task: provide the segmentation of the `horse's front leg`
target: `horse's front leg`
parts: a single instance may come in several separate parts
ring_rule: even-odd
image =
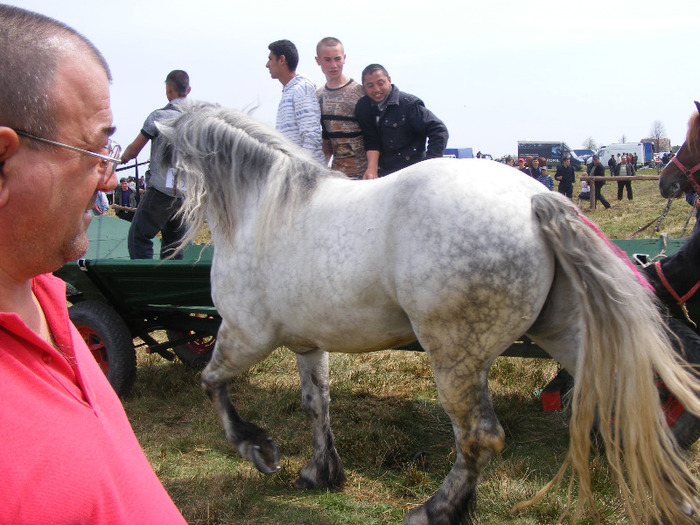
[[[213,403],[219,414],[227,438],[236,448],[241,456],[253,463],[260,472],[271,475],[279,470],[279,456],[277,447],[265,430],[241,418],[232,403],[228,389],[228,384],[234,377],[268,356],[272,350],[256,353],[236,351],[237,346],[223,324],[218,333],[215,350],[210,361],[201,376],[202,387]]]
[[[307,352],[296,354],[300,376],[302,392],[302,406],[308,417],[312,428],[314,445],[313,456],[300,471],[298,477],[294,483],[294,487],[303,489],[312,488],[323,488],[331,490],[336,490],[342,488],[345,478],[343,467],[334,445],[334,437],[330,426],[329,407],[330,401],[329,386],[328,353],[318,349]]]

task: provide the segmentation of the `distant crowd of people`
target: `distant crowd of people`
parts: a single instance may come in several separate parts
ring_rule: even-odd
[[[554,181],[558,181],[557,191],[573,199],[573,186],[576,180],[574,169],[571,165],[571,160],[568,156],[564,156],[553,178],[549,176],[546,158],[529,156],[518,158],[516,167],[513,157],[507,156],[500,160],[500,162],[518,169],[525,174],[540,182],[550,190],[554,190]],[[636,175],[638,158],[636,154],[630,153],[611,155],[607,162],[610,177],[631,177]],[[586,169],[586,175],[594,177],[605,177],[605,168],[598,155],[593,155]],[[617,200],[622,200],[626,190],[628,200],[633,200],[632,180],[621,180],[617,182],[618,187]],[[593,186],[595,197],[606,209],[611,208],[610,204],[601,193],[602,187],[607,183],[603,180],[595,180]],[[581,191],[578,197],[580,201],[590,199],[591,185],[584,179],[581,183]],[[686,196],[687,201],[700,210],[700,198],[695,193]],[[675,155],[671,152],[664,155],[661,160],[665,166]]]
[[[564,162],[570,168],[570,159],[566,158],[556,171],[554,179],[549,175],[549,171],[546,158],[542,157],[525,156],[517,159],[517,167],[518,170],[541,183],[550,190],[554,190],[554,181],[555,179],[559,181],[558,191],[570,197],[573,190],[573,183],[575,180],[573,168],[571,168],[570,173],[568,168],[564,169]],[[508,155],[503,162],[507,165],[515,167],[515,160]]]

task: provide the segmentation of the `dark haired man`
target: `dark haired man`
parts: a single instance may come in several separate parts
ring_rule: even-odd
[[[378,64],[371,64],[362,71],[362,81],[366,94],[357,103],[355,114],[363,133],[368,162],[368,167],[364,177],[370,179],[389,174],[428,158],[442,157],[449,137],[445,124],[426,108],[422,100],[410,94],[402,92],[393,84],[385,68]],[[428,143],[426,152],[426,138]]]
[[[131,223],[137,206],[136,195],[136,190],[129,187],[128,179],[124,176],[120,181],[120,186],[114,190],[112,207],[118,217]]]
[[[593,155],[592,159],[592,163],[587,166],[587,173],[589,176],[602,177],[606,176],[603,164],[601,163],[598,155]],[[606,210],[612,206],[609,203],[601,193],[602,186],[606,184],[604,180],[595,180],[593,185],[594,189],[594,196],[596,200],[602,203]]]
[[[558,192],[565,195],[571,199],[573,195],[573,185],[575,182],[575,173],[574,169],[571,165],[571,160],[569,156],[564,156],[562,160],[562,165],[558,166],[555,175],[555,180],[559,181],[558,188]]]
[[[542,171],[540,165],[540,160],[538,156],[532,159],[530,166],[526,169],[525,173],[526,173],[531,177],[537,180],[542,174]]]
[[[296,73],[299,57],[296,46],[290,40],[278,40],[268,45],[270,51],[266,65],[272,78],[279,80],[283,87],[282,96],[278,108],[276,123],[276,128],[296,145],[308,151],[313,158],[323,165],[327,164],[322,148],[321,114],[314,84],[304,76]]]
[[[165,82],[165,90],[168,103],[165,107],[154,111],[147,117],[140,132],[134,140],[125,150],[122,156],[123,164],[135,158],[150,140],[151,152],[149,169],[146,174],[146,191],[140,200],[139,205],[132,220],[128,238],[128,247],[131,259],[153,259],[153,238],[161,231],[162,237],[160,256],[162,260],[166,258],[183,259],[183,251],[174,252],[186,233],[186,226],[177,215],[182,203],[182,195],[176,171],[164,156],[165,142],[156,124],[175,118],[181,111],[191,90],[188,73],[181,70],[173,70],[167,76]]]
[[[12,6],[0,5],[0,162],[0,382],[3,391],[0,406],[0,523],[140,524],[145,523],[184,524],[184,520],[155,475],[141,449],[120,402],[67,314],[64,282],[50,274],[65,263],[83,256],[88,246],[87,230],[97,191],[111,191],[116,185],[114,170],[121,149],[108,139],[114,131],[109,93],[110,70],[101,54],[85,37],[53,19]]]
[[[611,176],[615,173],[617,164],[614,154],[611,154],[610,158],[607,163],[609,170]]]

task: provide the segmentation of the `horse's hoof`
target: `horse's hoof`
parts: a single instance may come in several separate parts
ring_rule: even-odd
[[[403,521],[403,525],[430,525],[430,521],[425,510],[423,506],[420,506],[410,511],[404,516]]]
[[[271,438],[265,437],[256,443],[247,442],[243,443],[239,446],[239,452],[243,458],[249,459],[260,472],[268,475],[276,473],[280,470],[279,463],[279,453],[277,447]]]
[[[318,459],[312,459],[308,461],[300,471],[298,476],[293,485],[297,489],[325,489],[334,492],[342,489],[346,480],[342,463],[334,448]]]
[[[320,488],[315,481],[305,478],[300,475],[293,483],[293,488],[300,490],[310,490]]]

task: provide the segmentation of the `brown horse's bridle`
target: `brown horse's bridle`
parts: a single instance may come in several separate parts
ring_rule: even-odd
[[[700,193],[700,186],[695,179],[694,174],[700,170],[700,162],[691,168],[687,168],[678,158],[678,154],[671,159],[671,160],[681,171],[686,177],[689,183],[692,187],[695,192]],[[680,153],[680,150],[677,152]]]
[[[695,322],[690,317],[685,303],[700,289],[700,280],[694,286],[690,288],[688,292],[681,296],[676,292],[664,274],[661,265],[661,261],[655,261],[654,267],[659,278],[664,287],[677,302],[684,314],[687,320],[695,326]]]
[[[681,296],[675,291],[663,273],[661,265],[661,261],[657,261],[654,263],[654,267],[659,278],[661,282],[665,288],[678,303],[680,306],[684,303],[694,295],[700,288],[700,281],[695,284],[687,293]]]

